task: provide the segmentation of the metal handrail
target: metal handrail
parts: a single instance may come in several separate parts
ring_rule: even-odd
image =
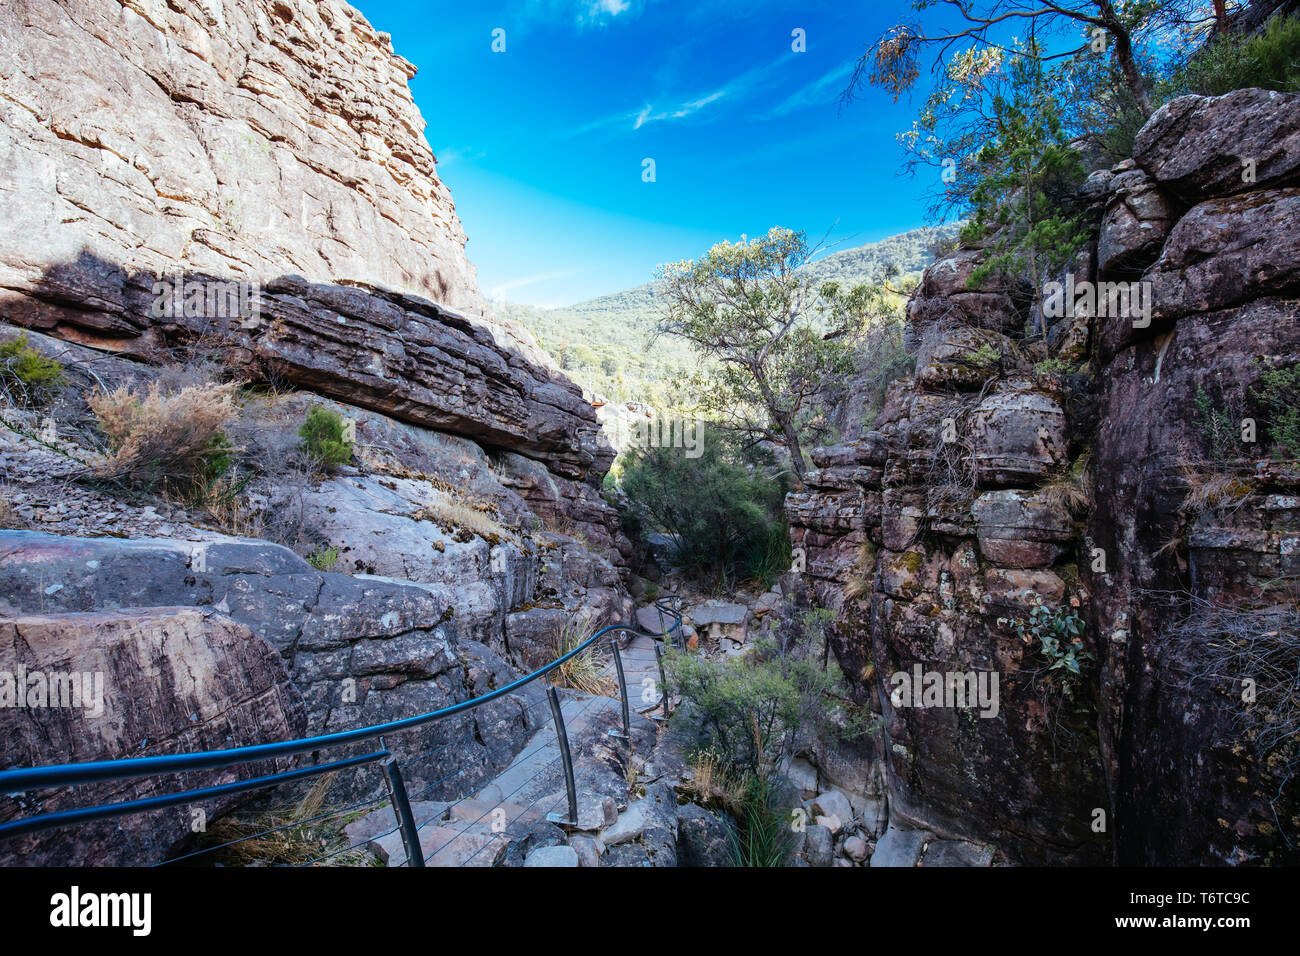
[[[679,598],[674,595],[655,600],[654,607],[672,623],[662,632],[645,631],[636,622],[607,625],[555,660],[494,691],[431,712],[361,728],[281,742],[183,754],[62,764],[0,771],[0,793],[12,794],[34,789],[60,787],[242,765],[341,746],[411,729],[471,710],[509,694],[550,673],[612,633],[623,631],[650,637],[667,637],[677,643],[683,626]],[[71,809],[0,823],[0,839],[93,820],[134,814],[226,793],[267,787],[391,757],[381,741],[382,751],[338,762],[297,769],[230,784],[88,808]],[[383,766],[389,791],[406,841],[414,835],[409,806],[396,762],[389,758]],[[572,766],[566,767],[566,788],[569,792],[571,815],[577,811],[573,799]],[[567,758],[567,736],[557,711],[557,732]],[[627,687],[620,678],[625,730],[627,726]],[[412,865],[423,865],[419,854],[408,847],[408,859]]]

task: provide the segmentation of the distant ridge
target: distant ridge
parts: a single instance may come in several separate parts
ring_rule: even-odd
[[[532,332],[542,346],[576,382],[591,391],[617,401],[635,401],[667,407],[672,405],[671,388],[693,370],[696,358],[686,343],[665,337],[649,344],[657,316],[652,283],[648,283],[560,308],[549,309],[513,303],[493,302],[492,308],[500,317],[514,320]],[[921,272],[934,258],[932,250],[936,242],[955,237],[960,225],[954,224],[936,227],[922,227],[874,242],[824,255],[805,268],[821,281],[837,281],[845,286],[880,283],[888,266],[895,265],[902,276]]]

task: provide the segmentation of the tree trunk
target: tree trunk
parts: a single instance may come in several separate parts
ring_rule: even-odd
[[[1148,93],[1135,60],[1131,36],[1123,25],[1110,0],[1095,0],[1102,19],[1115,42],[1115,54],[1126,82],[1138,106],[1144,117],[1150,117],[1153,112]]]

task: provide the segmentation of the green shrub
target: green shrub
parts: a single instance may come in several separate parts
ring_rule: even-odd
[[[1039,362],[1034,365],[1034,372],[1039,375],[1065,375],[1072,371],[1073,366],[1066,360],[1058,356],[1047,359]]]
[[[1211,96],[1224,94],[1237,89],[1253,87],[1285,92],[1300,90],[1300,18],[1275,17],[1261,34],[1246,38],[1229,35],[1220,38],[1209,46],[1197,52],[1172,73],[1166,85],[1170,96],[1191,93]]]
[[[303,449],[314,463],[326,472],[332,472],[350,461],[352,456],[352,444],[344,438],[345,431],[343,419],[339,414],[322,406],[313,406],[307,413],[304,423],[298,430]]]
[[[675,730],[692,734],[694,745],[719,753],[736,771],[767,778],[782,759],[789,756],[799,732],[836,719],[844,709],[837,691],[842,678],[836,666],[823,667],[814,659],[778,653],[772,641],[759,641],[751,654],[716,661],[692,654],[673,653],[664,659],[668,682],[684,703],[673,716]]]
[[[781,559],[780,537],[786,535],[782,512],[785,487],[760,467],[743,464],[725,450],[721,433],[711,428],[702,432],[699,457],[691,458],[680,448],[639,448],[627,455],[622,486],[636,508],[644,515],[644,527],[661,530],[675,537],[677,562],[688,571],[721,582],[756,575],[770,576]]]
[[[27,333],[21,333],[14,338],[0,342],[0,382],[14,404],[31,405],[38,404],[49,397],[63,383],[63,366],[58,362],[45,356],[30,346]]]
[[[982,343],[978,348],[968,353],[966,357],[969,363],[979,368],[988,368],[998,363],[1001,359],[1000,353],[988,343]]]
[[[1300,364],[1284,368],[1266,368],[1258,379],[1262,388],[1252,389],[1252,394],[1262,405],[1267,416],[1267,434],[1282,454],[1289,458],[1300,458]]]
[[[316,569],[323,572],[329,572],[336,566],[341,554],[341,549],[337,546],[322,547],[317,548],[307,556],[306,560]]]
[[[1220,462],[1238,457],[1242,451],[1241,440],[1241,422],[1244,416],[1244,405],[1238,400],[1229,400],[1228,395],[1216,402],[1203,387],[1199,387],[1193,401],[1196,411],[1194,419],[1197,428],[1206,439],[1211,461]]]

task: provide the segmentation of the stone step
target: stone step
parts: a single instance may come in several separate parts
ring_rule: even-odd
[[[522,838],[552,810],[566,810],[562,759],[554,725],[550,721],[534,732],[508,766],[481,789],[454,802],[419,802],[412,805],[427,866],[494,866],[512,841]],[[576,769],[601,745],[608,745],[606,730],[618,726],[619,701],[566,691],[560,705]],[[345,832],[353,843],[369,840],[369,846],[391,866],[406,866],[406,855],[400,831],[396,831],[392,807],[386,806],[349,825]],[[604,817],[598,802],[590,808],[581,802],[590,795],[580,793],[580,816],[601,817],[593,826],[604,826]]]

